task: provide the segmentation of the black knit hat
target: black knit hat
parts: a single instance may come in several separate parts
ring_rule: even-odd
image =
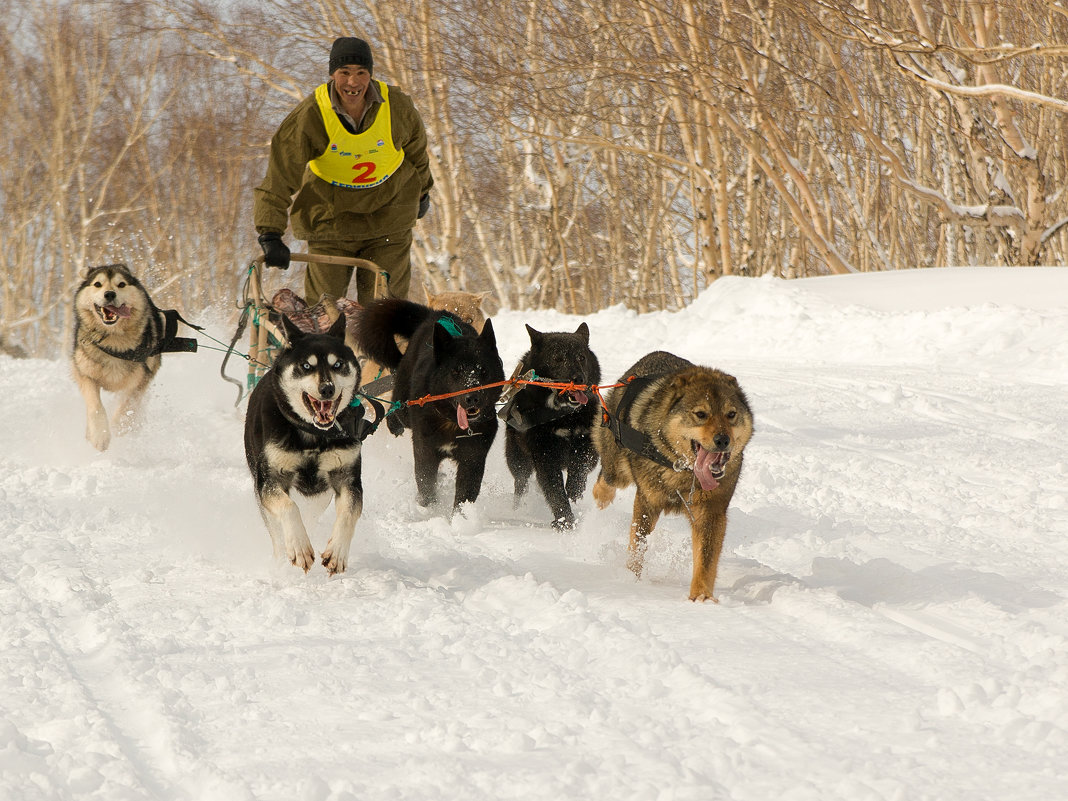
[[[333,74],[339,68],[349,65],[355,65],[366,68],[368,72],[373,74],[373,58],[369,44],[362,39],[354,37],[340,37],[335,40],[331,49],[329,61],[329,74]]]

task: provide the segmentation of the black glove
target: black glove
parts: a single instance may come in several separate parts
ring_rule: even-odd
[[[417,215],[417,219],[423,218],[428,211],[430,206],[430,198],[428,192],[420,197]]]
[[[282,269],[288,269],[290,262],[290,249],[282,240],[281,234],[274,232],[268,232],[259,236],[258,241],[264,252],[266,266]]]

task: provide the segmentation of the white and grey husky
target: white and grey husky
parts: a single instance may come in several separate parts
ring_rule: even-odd
[[[101,398],[101,390],[118,393],[121,399],[111,421],[119,433],[128,432],[137,422],[139,410],[144,394],[161,365],[159,345],[164,336],[165,320],[163,313],[155,306],[146,290],[125,264],[110,264],[89,269],[74,298],[75,325],[72,358],[72,373],[86,404],[87,416],[86,438],[101,452],[110,445],[111,429]]]
[[[284,557],[307,573],[316,558],[298,507],[290,494],[292,489],[309,498],[333,491],[336,517],[330,537],[320,560],[331,574],[344,572],[355,527],[362,512],[361,445],[359,427],[364,407],[353,404],[360,382],[360,367],[354,352],[345,343],[345,318],[342,314],[325,335],[304,333],[285,317],[281,318],[289,342],[249,396],[244,433],[245,452],[261,514],[272,540],[275,556]]]

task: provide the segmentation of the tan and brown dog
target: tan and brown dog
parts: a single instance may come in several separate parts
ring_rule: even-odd
[[[473,326],[477,332],[481,333],[486,320],[481,304],[489,296],[488,292],[473,293],[458,291],[449,291],[438,293],[432,293],[430,287],[424,284],[424,288],[427,298],[427,306],[433,309],[449,311],[465,322]]]
[[[640,578],[648,536],[663,512],[688,514],[692,525],[693,570],[689,596],[692,601],[715,600],[713,590],[726,531],[727,510],[742,467],[744,448],[753,433],[753,416],[745,396],[734,377],[715,369],[702,367],[667,352],[657,351],[644,356],[623,375],[618,383],[628,384],[611,390],[605,401],[613,426],[594,426],[593,437],[603,467],[592,492],[599,508],[604,509],[614,498],[617,489],[634,484],[636,489],[630,533],[628,567]]]

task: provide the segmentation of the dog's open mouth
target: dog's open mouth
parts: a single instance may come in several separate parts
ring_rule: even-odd
[[[588,394],[580,390],[574,390],[566,393],[567,395],[567,399],[572,405],[579,406],[583,406],[587,404],[589,400]]]
[[[124,304],[120,306],[110,305],[101,306],[95,305],[96,312],[105,325],[113,325],[123,318],[128,318],[132,315],[128,305]]]
[[[589,400],[588,394],[580,390],[567,390],[559,389],[554,391],[549,404],[550,408],[559,409],[569,408],[570,409],[576,409],[587,404]]]
[[[340,405],[340,397],[332,400],[323,400],[315,398],[304,392],[302,396],[305,406],[312,415],[314,424],[320,429],[329,429],[333,424]]]
[[[692,444],[696,458],[693,469],[694,474],[703,490],[715,490],[719,485],[719,480],[723,478],[730,455],[730,451],[710,451],[706,449],[697,441],[693,441]]]
[[[458,403],[456,407],[456,423],[463,433],[459,436],[476,436],[481,435],[479,431],[471,428],[471,423],[483,419],[483,410],[481,406],[477,405],[466,406],[462,403]]]

